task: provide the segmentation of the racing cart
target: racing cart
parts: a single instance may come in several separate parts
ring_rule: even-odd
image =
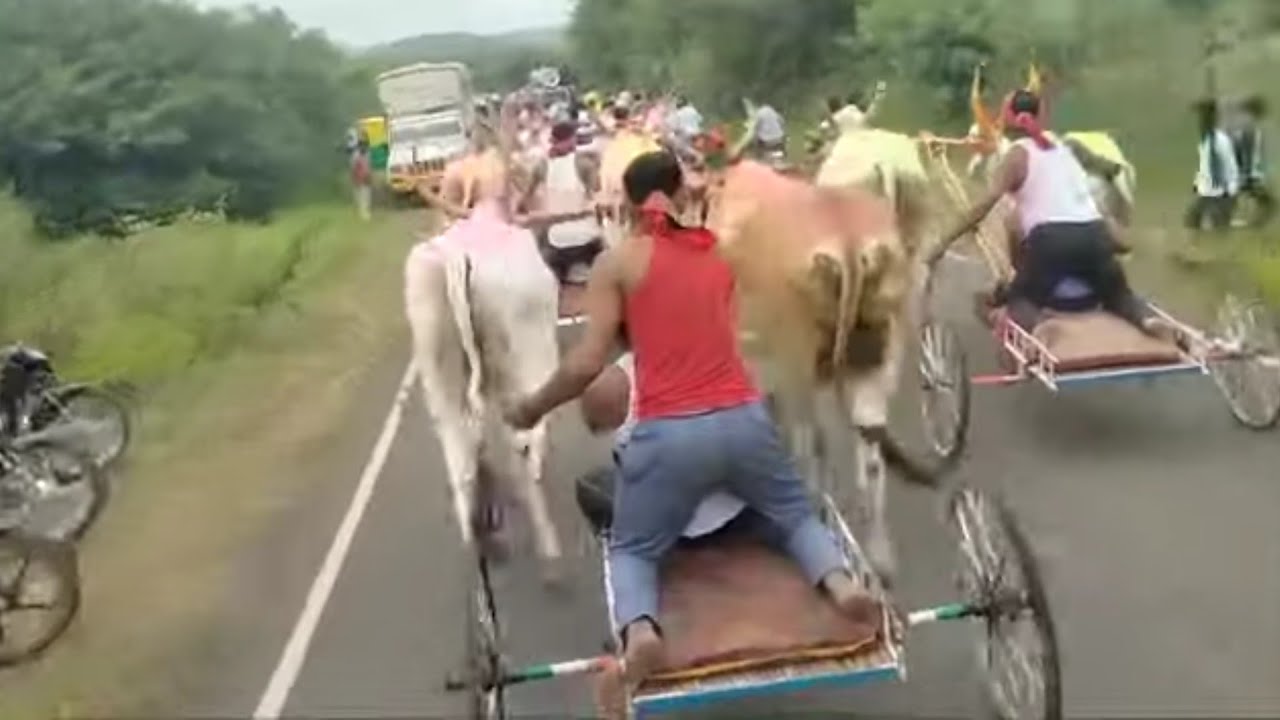
[[[920,373],[927,400],[938,396],[937,388],[950,388],[964,400],[939,408],[927,406],[922,410],[930,439],[938,453],[958,452],[967,434],[970,386],[1007,386],[1033,382],[1053,392],[1119,381],[1149,380],[1171,375],[1200,375],[1214,380],[1236,421],[1255,431],[1273,428],[1280,419],[1280,341],[1273,318],[1262,303],[1227,296],[1219,308],[1216,327],[1211,333],[1196,328],[1149,302],[1147,307],[1171,329],[1176,339],[1161,340],[1148,335],[1119,317],[1095,306],[1080,312],[1040,311],[1035,327],[1025,328],[1013,321],[1004,307],[984,307],[982,317],[992,333],[1002,367],[1000,372],[967,376],[964,352],[955,333],[942,324],[926,321],[920,329]],[[991,276],[1006,283],[1013,271],[997,237],[1001,223],[995,221],[980,229],[975,237]],[[933,166],[956,206],[968,203],[963,187],[940,149],[949,141],[929,137]],[[1089,288],[1083,288],[1086,295],[1081,304],[1087,308]]]
[[[629,707],[632,718],[648,718],[734,700],[906,680],[906,630],[942,621],[967,621],[976,627],[991,708],[999,718],[1057,719],[1062,717],[1062,693],[1057,641],[1046,593],[1031,548],[1008,506],[997,496],[964,487],[952,493],[945,514],[957,542],[958,601],[903,614],[870,569],[832,494],[824,491],[819,497],[824,522],[839,541],[849,568],[877,598],[883,611],[875,627],[849,622],[805,579],[795,564],[752,533],[732,523],[711,535],[682,543],[667,558],[661,571],[660,621],[667,630],[666,665],[630,694]],[[468,605],[465,670],[445,680],[447,690],[467,693],[469,717],[494,720],[511,716],[508,689],[524,684],[600,673],[613,659],[608,655],[516,668],[505,662],[499,598],[494,594],[489,557],[477,548]],[[611,498],[579,492],[579,506],[606,553],[611,523]],[[604,591],[611,619],[614,614],[606,561]]]

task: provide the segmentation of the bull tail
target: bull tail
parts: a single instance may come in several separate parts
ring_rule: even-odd
[[[469,283],[471,268],[465,249],[442,244],[438,246],[442,254],[445,274],[445,288],[451,313],[463,347],[468,367],[466,398],[467,404],[473,412],[479,415],[483,408],[481,389],[483,385],[483,369],[478,348],[472,314]]]
[[[859,266],[859,272],[853,272],[847,259],[828,249],[822,249],[817,252],[815,259],[817,266],[837,280],[838,302],[835,323],[835,332],[831,358],[833,375],[838,378],[846,362],[851,327],[856,321],[858,301],[862,293],[862,279],[864,275]]]
[[[859,253],[856,272],[851,272],[849,263],[843,262],[828,250],[820,251],[816,261],[825,265],[835,262],[839,268],[840,306],[832,360],[833,364],[832,385],[842,408],[853,408],[853,398],[847,373],[842,372],[847,351],[849,333],[855,323],[863,290],[864,278],[875,276],[884,270],[884,264],[888,259],[882,248],[875,248]],[[886,463],[898,468],[907,482],[924,487],[937,489],[943,468],[927,466],[914,458],[887,430],[877,440]],[[851,429],[857,434],[864,431],[853,422],[852,415],[840,413],[849,421]]]

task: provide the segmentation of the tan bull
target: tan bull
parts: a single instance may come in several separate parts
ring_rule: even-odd
[[[824,387],[835,387],[843,414],[855,428],[857,488],[864,501],[861,516],[869,559],[886,580],[893,576],[894,561],[885,518],[884,465],[881,446],[901,359],[901,332],[913,285],[912,264],[919,247],[923,204],[896,167],[873,163],[868,185],[832,170],[826,180],[841,187],[819,187],[746,160],[731,167],[711,195],[707,225],[719,235],[721,251],[733,266],[740,284],[744,324],[762,343],[774,364],[793,447],[808,478],[818,473],[817,452],[816,394]]]
[[[623,185],[623,176],[627,168],[636,157],[659,150],[659,145],[644,133],[625,127],[608,140],[603,149],[600,161],[600,191],[596,202],[603,212],[603,226],[606,245],[613,246],[627,233],[625,192]]]

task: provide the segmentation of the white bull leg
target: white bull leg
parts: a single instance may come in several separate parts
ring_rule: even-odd
[[[844,408],[855,429],[854,437],[856,458],[855,469],[855,483],[859,499],[859,523],[862,527],[867,559],[886,585],[891,585],[896,575],[896,557],[887,516],[887,472],[883,452],[883,444],[887,436],[890,401],[896,388],[902,349],[897,324],[892,322],[884,340],[886,344],[884,360],[880,365],[867,371],[853,372],[848,382],[848,407]]]
[[[555,332],[555,281],[545,266],[537,265],[538,273],[546,274],[544,278],[529,280],[532,284],[545,279],[545,296],[541,296],[543,303],[527,316],[508,316],[503,320],[512,353],[498,364],[494,377],[510,398],[527,396],[536,391],[555,370],[559,352]],[[549,506],[543,482],[549,441],[547,421],[543,421],[529,431],[511,431],[509,438],[516,456],[517,471],[513,491],[527,514],[534,537],[536,551],[543,565],[544,579],[551,585],[557,584],[563,576],[561,539]]]
[[[544,466],[547,442],[547,429],[544,421],[530,431],[515,433],[513,439],[523,472],[516,489],[524,506],[528,512],[538,554],[541,559],[553,565],[563,556],[558,532],[551,515],[543,483]]]
[[[411,252],[406,265],[406,315],[412,332],[414,363],[425,405],[431,416],[443,452],[455,517],[464,545],[471,546],[475,540],[475,515],[479,457],[482,438],[478,417],[466,403],[467,369],[457,328],[449,314],[443,267],[440,260],[425,244]]]
[[[816,409],[812,399],[812,392],[797,391],[788,386],[785,391],[771,393],[767,400],[770,412],[780,434],[784,439],[799,474],[815,494],[830,490],[826,475],[827,469],[820,453]],[[797,399],[802,397],[806,398],[803,402]]]
[[[820,492],[824,490],[821,474],[822,470],[820,461],[817,453],[816,426],[810,419],[802,419],[792,423],[789,433],[795,459],[800,473],[813,491]]]
[[[464,545],[471,546],[475,540],[475,525],[477,502],[479,459],[482,441],[481,423],[462,405],[460,383],[448,383],[438,367],[425,370],[419,365],[419,377],[426,405],[433,419],[437,436],[441,445],[446,467],[455,517]]]

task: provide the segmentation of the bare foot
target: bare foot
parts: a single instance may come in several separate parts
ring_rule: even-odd
[[[627,720],[628,711],[626,685],[621,664],[616,659],[610,658],[606,662],[606,667],[596,676],[595,695],[598,715],[603,720]]]
[[[1185,340],[1178,328],[1162,318],[1156,317],[1147,318],[1143,323],[1143,330],[1149,335],[1160,340],[1177,346],[1184,349]]]
[[[565,568],[565,562],[563,558],[545,558],[540,561],[540,573],[544,589],[550,593],[562,596],[568,594],[569,585]]]
[[[834,603],[841,613],[850,619],[870,627],[878,627],[881,617],[881,610],[877,601],[862,588],[848,572],[840,571],[830,575],[824,580],[824,584]]]
[[[626,679],[632,686],[636,686],[659,670],[664,660],[664,650],[662,640],[653,624],[647,621],[642,621],[631,624],[626,632],[626,646],[623,654],[625,663]]]
[[[621,663],[613,659],[608,660],[605,668],[596,677],[596,698],[597,708],[602,720],[628,720],[628,690],[637,687],[660,667],[663,660],[663,647],[661,639],[652,624],[646,621],[640,621],[627,628],[626,650]]]

